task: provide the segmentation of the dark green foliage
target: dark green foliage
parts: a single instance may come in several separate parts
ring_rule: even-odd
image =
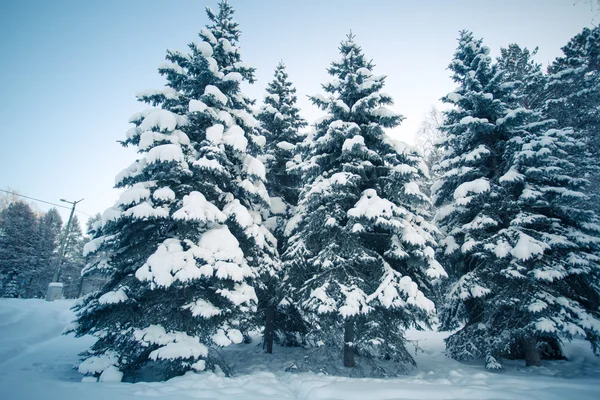
[[[37,233],[36,218],[30,206],[26,202],[17,201],[10,204],[0,212],[0,297],[19,297],[23,295],[30,274],[35,270],[37,260],[36,257]]]

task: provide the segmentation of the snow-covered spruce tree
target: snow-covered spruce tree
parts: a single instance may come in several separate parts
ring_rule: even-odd
[[[254,82],[253,70],[242,63],[237,45],[240,33],[238,25],[232,18],[233,10],[226,1],[221,1],[217,13],[207,9],[210,24],[199,33],[201,41],[192,43],[188,54],[172,51],[167,52],[168,63],[158,70],[167,78],[167,88],[141,93],[139,99],[158,107],[133,116],[130,121],[136,125],[128,133],[125,145],[136,145],[142,157],[116,177],[116,186],[126,188],[115,205],[103,214],[99,236],[86,245],[86,253],[99,253],[93,264],[111,272],[111,279],[100,293],[88,297],[79,305],[77,335],[94,334],[99,340],[84,356],[78,370],[85,374],[117,376],[124,372],[127,379],[166,379],[189,370],[221,369],[231,372],[215,352],[214,348],[242,342],[248,330],[256,327],[256,278],[274,265],[271,257],[275,252],[275,240],[261,222],[268,209],[269,198],[264,185],[265,167],[255,156],[265,139],[255,133],[255,121],[250,112],[250,102],[240,91],[241,81]]]
[[[23,295],[23,290],[32,270],[37,266],[36,247],[37,242],[36,217],[28,203],[16,201],[11,203],[0,212],[0,297],[14,298]]]
[[[568,151],[578,145],[569,132],[552,129],[552,121],[542,119],[540,114],[519,106],[520,97],[514,94],[514,88],[525,84],[503,80],[505,76],[514,77],[492,65],[487,49],[469,31],[460,33],[459,45],[450,67],[460,88],[443,99],[456,107],[446,113],[446,155],[438,166],[444,175],[434,186],[434,197],[438,210],[436,218],[444,237],[442,255],[454,281],[443,312],[443,327],[450,329],[464,322],[464,326],[446,340],[448,355],[460,360],[484,358],[488,368],[501,368],[497,358],[514,352],[524,354],[528,365],[539,364],[539,348],[542,343],[553,343],[582,333],[596,346],[598,327],[597,314],[598,300],[596,266],[597,239],[590,235],[595,226],[594,215],[568,204],[583,195],[579,190],[584,181],[570,176],[573,166],[568,160]],[[579,282],[584,275],[589,283]]]
[[[284,230],[297,205],[301,182],[299,176],[288,171],[289,163],[293,163],[297,153],[296,148],[303,138],[299,131],[308,124],[299,116],[299,110],[296,106],[297,99],[296,90],[290,81],[284,63],[280,62],[276,67],[274,79],[267,86],[265,99],[258,116],[266,141],[263,158],[266,167],[267,187],[271,200],[270,216],[266,224],[277,240],[277,247],[280,254],[284,252],[286,240]],[[278,279],[286,272],[280,269],[278,276],[266,277],[267,292],[264,298],[265,322],[264,339],[266,351],[272,354],[272,347],[275,336],[283,336],[280,341],[288,346],[295,343],[295,335],[289,335],[294,329],[289,325],[294,323],[295,310],[291,309],[287,306],[277,307],[284,294],[275,290],[281,285],[277,285]]]
[[[343,351],[344,367],[355,367],[355,354],[395,361],[399,371],[415,362],[406,349],[403,333],[406,327],[427,324],[434,312],[434,304],[426,297],[433,280],[446,274],[434,258],[435,228],[427,222],[429,199],[419,190],[419,183],[427,174],[427,168],[420,156],[405,145],[388,137],[383,129],[398,126],[403,118],[385,107],[392,104],[392,98],[381,91],[386,77],[373,75],[373,64],[365,58],[361,49],[350,34],[340,45],[341,60],[332,63],[327,72],[335,78],[323,87],[328,96],[314,96],[312,102],[330,114],[316,124],[316,131],[303,164],[304,184],[296,214],[287,226],[292,232],[285,258],[294,257],[299,246],[305,248],[309,255],[302,268],[292,268],[287,271],[290,296],[309,328],[308,339],[314,343]]]
[[[545,105],[545,113],[547,117],[557,120],[560,127],[572,127],[577,138],[586,143],[585,149],[575,156],[573,162],[587,172],[587,177],[591,182],[588,190],[591,195],[587,205],[600,213],[600,168],[597,163],[600,158],[600,26],[593,29],[586,28],[572,39],[563,49],[564,56],[556,59],[548,68],[548,75],[547,92],[549,98]]]

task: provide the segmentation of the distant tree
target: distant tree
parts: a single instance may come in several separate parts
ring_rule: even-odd
[[[4,187],[5,192],[0,192],[0,211],[1,211],[7,208],[9,204],[19,201],[22,201],[17,190],[9,187]]]
[[[70,231],[65,243],[65,252],[62,263],[60,280],[64,285],[64,296],[67,298],[74,298],[78,296],[81,275],[86,263],[83,253],[84,245],[87,241],[83,234],[78,217],[74,214],[71,226]],[[63,230],[62,236],[66,234],[66,226]]]
[[[506,48],[501,48],[501,55],[497,59],[498,68],[503,71],[504,81],[504,85],[509,87],[512,92],[514,105],[537,111],[541,110],[549,96],[546,86],[547,78],[543,72],[540,64],[536,62],[533,58],[537,53],[537,48],[532,51],[526,48],[522,48],[517,44],[513,43]]]
[[[316,124],[316,132],[300,167],[303,171],[303,188],[296,213],[288,225],[292,235],[284,257],[287,261],[298,256],[298,248],[306,249],[301,254],[308,258],[301,268],[289,268],[286,272],[289,298],[296,306],[309,329],[307,334],[309,342],[334,350],[335,354],[343,350],[343,366],[356,367],[355,353],[370,359],[392,359],[400,371],[415,362],[405,347],[404,329],[422,322],[428,324],[435,310],[434,305],[425,295],[431,291],[432,282],[446,273],[434,258],[435,228],[427,222],[429,199],[419,190],[427,169],[421,157],[408,146],[385,135],[384,129],[398,126],[403,118],[386,107],[394,103],[390,96],[382,92],[385,77],[373,74],[373,63],[367,59],[351,34],[340,45],[341,60],[332,63],[328,71],[334,79],[322,86],[328,95],[312,96],[312,102],[327,112],[327,116]],[[377,365],[371,372],[381,371]]]
[[[38,219],[37,226],[36,263],[35,269],[31,271],[28,281],[27,289],[28,297],[44,297],[48,286],[52,279],[54,271],[57,265],[60,240],[62,233],[62,219],[56,208],[52,208]]]
[[[430,170],[443,156],[443,148],[436,145],[443,138],[443,132],[440,128],[443,122],[443,116],[440,110],[436,106],[432,106],[425,115],[423,120],[420,125],[415,137],[415,146],[423,153],[423,157]]]
[[[600,158],[600,26],[593,29],[586,28],[570,40],[568,44],[562,48],[564,56],[557,58],[548,68],[548,79],[547,88],[550,99],[545,103],[544,113],[549,118],[555,119],[562,128],[573,128],[577,138],[585,142],[586,146],[572,160],[579,169],[586,171],[586,177],[590,182],[587,192],[591,195],[586,205],[600,213],[600,167],[597,162]]]
[[[36,218],[31,208],[27,203],[20,201],[14,201],[0,212],[0,297],[18,297],[24,294],[24,290],[29,273],[37,264],[36,252],[37,236]]]
[[[276,68],[274,79],[268,84],[264,104],[259,111],[258,116],[266,141],[263,158],[267,173],[266,186],[271,198],[270,214],[266,224],[277,240],[278,253],[283,253],[286,246],[285,227],[294,212],[297,205],[301,184],[299,176],[288,171],[288,164],[293,163],[297,153],[297,146],[303,138],[299,131],[308,124],[300,117],[297,105],[296,90],[290,81],[284,64],[280,62]],[[292,329],[283,325],[294,323],[290,319],[290,314],[295,315],[294,310],[290,310],[286,307],[277,307],[285,294],[276,291],[277,279],[283,279],[286,271],[279,269],[276,275],[264,277],[266,284],[266,290],[264,294],[259,293],[259,304],[265,315],[265,326],[264,339],[266,351],[271,354],[276,331],[285,337],[281,338],[285,344],[293,344],[296,336],[287,334]]]

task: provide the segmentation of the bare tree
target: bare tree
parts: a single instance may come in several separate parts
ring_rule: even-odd
[[[436,145],[444,135],[440,128],[443,122],[443,116],[441,111],[435,106],[432,106],[425,114],[416,135],[415,142],[417,148],[423,153],[424,159],[430,169],[442,158],[443,150]]]
[[[22,201],[19,197],[19,192],[15,189],[6,186],[0,194],[0,210],[3,210],[7,208],[10,204],[20,200]]]

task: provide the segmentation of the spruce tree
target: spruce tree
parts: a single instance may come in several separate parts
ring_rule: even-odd
[[[526,48],[521,48],[517,43],[512,43],[506,48],[501,48],[501,54],[497,61],[498,67],[502,72],[505,85],[510,86],[513,95],[518,106],[537,111],[541,110],[547,100],[548,94],[546,87],[547,78],[542,69],[541,64],[535,62],[534,57],[537,53],[537,48],[532,51]]]
[[[32,269],[27,279],[27,297],[44,297],[47,291],[48,285],[51,281],[56,266],[63,222],[56,208],[52,208],[37,220],[37,227],[36,262],[35,269]]]
[[[23,296],[25,286],[30,275],[30,271],[35,270],[37,263],[36,244],[37,234],[36,218],[31,208],[27,203],[20,201],[11,203],[0,212],[0,297],[7,297],[11,298]]]
[[[574,162],[587,173],[586,178],[591,181],[587,192],[591,194],[590,200],[586,202],[587,206],[593,208],[596,212],[600,212],[600,169],[597,164],[600,157],[600,26],[592,29],[587,28],[571,39],[567,45],[561,49],[565,55],[556,59],[548,68],[548,81],[547,86],[548,98],[544,110],[547,117],[557,120],[560,127],[572,127],[578,139],[586,143],[585,148],[574,156]]]
[[[297,160],[297,145],[302,141],[303,137],[299,131],[308,124],[299,116],[299,110],[296,106],[297,99],[296,90],[290,81],[284,63],[280,62],[276,68],[273,81],[268,84],[264,104],[257,115],[266,139],[263,158],[266,167],[267,187],[271,199],[270,216],[266,224],[277,240],[277,246],[279,254],[283,253],[286,247],[285,226],[293,214],[297,205],[300,188],[300,179],[298,175],[288,171],[288,166]],[[289,335],[293,330],[295,310],[285,306],[285,301],[281,307],[277,307],[280,302],[285,295],[281,290],[281,280],[285,275],[285,270],[280,269],[277,275],[265,277],[267,287],[264,296],[258,296],[264,298],[265,325],[264,338],[266,351],[272,354],[272,347],[276,332],[283,337],[281,342],[287,345],[296,344],[295,334]]]
[[[77,334],[96,334],[98,339],[78,368],[82,373],[98,375],[104,370],[120,370],[127,379],[166,379],[189,370],[220,369],[231,372],[214,349],[244,341],[248,331],[256,327],[257,277],[273,266],[274,238],[262,224],[270,200],[264,185],[265,166],[256,158],[265,139],[257,134],[250,108],[251,103],[239,89],[242,82],[254,83],[254,70],[242,63],[238,46],[240,33],[230,5],[222,0],[218,12],[206,9],[210,24],[200,32],[200,42],[191,42],[189,54],[167,51],[168,63],[158,69],[167,80],[167,88],[138,94],[140,100],[158,107],[133,116],[130,121],[136,125],[128,133],[124,144],[138,148],[142,157],[116,177],[117,187],[126,188],[114,207],[104,212],[98,236],[86,245],[86,254],[99,254],[93,261],[96,268],[111,271],[111,277],[100,293],[88,297],[79,308]]]
[[[465,325],[446,340],[448,354],[457,359],[485,359],[487,368],[501,368],[498,358],[512,353],[523,354],[528,365],[539,365],[541,345],[584,334],[596,349],[598,328],[597,256],[598,240],[592,231],[597,227],[594,214],[578,207],[575,200],[585,196],[580,191],[585,182],[574,175],[574,166],[569,160],[569,152],[581,147],[570,131],[553,128],[554,120],[544,120],[541,114],[523,107],[521,93],[514,88],[527,86],[528,82],[512,81],[519,76],[492,64],[487,48],[468,31],[460,33],[458,49],[450,66],[459,88],[442,99],[456,107],[446,113],[445,158],[437,165],[443,176],[434,186],[434,197],[438,210],[436,218],[443,235],[441,255],[454,281],[443,311],[443,328],[451,329]],[[528,74],[521,74],[522,79],[527,79]]]
[[[287,271],[290,296],[309,328],[307,340],[316,345],[343,350],[344,367],[355,367],[354,353],[370,358],[378,358],[396,361],[398,369],[403,370],[414,361],[406,349],[403,333],[405,328],[423,323],[427,324],[434,312],[434,305],[425,295],[430,292],[432,281],[446,274],[434,257],[435,229],[427,220],[428,198],[420,191],[419,184],[427,175],[427,168],[421,157],[407,146],[387,136],[383,129],[397,127],[403,118],[386,107],[393,104],[391,97],[383,92],[385,76],[373,75],[373,64],[367,59],[350,34],[340,45],[341,60],[332,63],[328,71],[334,81],[322,85],[327,95],[312,96],[313,103],[329,113],[316,124],[316,131],[302,165],[304,184],[296,214],[287,228],[293,232],[285,256],[288,260],[296,255],[298,248],[304,248],[308,256],[301,268],[291,268]]]
[[[62,264],[59,281],[64,284],[64,290],[63,295],[67,298],[77,298],[82,271],[85,266],[85,258],[83,255],[83,248],[86,241],[82,231],[78,217],[74,214],[71,226],[70,231],[65,243],[65,252]],[[66,233],[66,227],[63,231],[64,236]]]

